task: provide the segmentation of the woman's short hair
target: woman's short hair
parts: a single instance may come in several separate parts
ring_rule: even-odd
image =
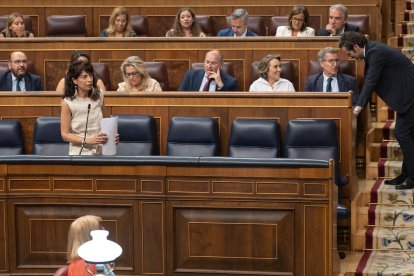
[[[128,90],[132,89],[132,87],[130,86],[128,77],[126,75],[126,68],[129,67],[133,67],[138,74],[140,75],[141,79],[141,86],[137,89],[140,90],[140,91],[144,89],[150,77],[141,58],[138,56],[131,56],[127,58],[126,58],[122,64],[120,68],[122,73],[125,84]]]
[[[127,21],[125,27],[123,36],[129,36],[132,31],[132,28],[130,20],[130,16],[126,8],[124,7],[116,7],[112,12],[110,17],[109,20],[109,25],[107,29],[108,36],[114,36],[114,35],[116,31],[115,21],[117,16],[123,15],[125,16]]]
[[[64,94],[61,98],[68,98],[72,99],[76,96],[77,88],[73,80],[78,78],[83,72],[85,72],[94,76],[94,71],[92,66],[90,62],[83,61],[79,60],[75,60],[74,62],[70,63],[67,73],[65,77],[65,89]],[[100,97],[99,91],[96,84],[97,80],[96,77],[93,77],[93,87],[88,96],[95,101],[99,99]]]
[[[20,17],[23,21],[23,17],[20,13],[16,12],[14,12],[9,15],[6,23],[5,30],[6,37],[15,37],[10,29],[10,27],[13,23],[15,19]],[[24,20],[23,23],[24,25]]]
[[[267,80],[268,78],[269,64],[271,60],[276,59],[280,61],[281,61],[281,59],[280,55],[276,55],[268,54],[270,55],[266,55],[259,63],[258,68],[258,73],[260,77]]]
[[[72,222],[68,233],[67,252],[66,256],[68,262],[79,258],[77,251],[80,246],[86,242],[92,239],[89,233],[93,230],[99,230],[101,227],[102,218],[97,216],[91,215],[86,215],[76,219],[76,220]]]
[[[179,9],[175,17],[174,23],[173,24],[171,28],[173,31],[173,36],[178,37],[183,37],[184,35],[184,31],[180,23],[180,16],[182,12],[187,11],[191,14],[193,20],[190,31],[192,35],[193,36],[197,37],[199,36],[201,32],[201,28],[200,27],[196,21],[196,15],[193,9],[192,9],[188,7],[184,7]]]
[[[288,25],[290,30],[293,30],[292,21],[292,17],[301,13],[305,14],[304,15],[304,20],[302,25],[300,29],[300,31],[304,31],[309,24],[309,12],[307,8],[305,6],[301,5],[298,5],[294,6],[289,16],[288,21]]]

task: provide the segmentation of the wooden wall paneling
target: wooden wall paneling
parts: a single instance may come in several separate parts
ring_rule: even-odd
[[[9,215],[10,230],[9,234],[11,261],[11,272],[20,274],[28,270],[39,273],[53,270],[66,263],[66,256],[67,236],[70,224],[73,220],[82,215],[93,214],[103,218],[103,225],[110,233],[108,238],[120,244],[123,249],[122,255],[118,258],[116,267],[118,271],[134,271],[134,261],[140,256],[134,256],[134,252],[138,252],[134,245],[134,236],[124,235],[125,232],[134,233],[135,224],[130,223],[134,216],[132,201],[111,200],[104,205],[102,200],[90,199],[77,200],[75,204],[73,200],[61,198],[57,201],[53,199],[44,199],[40,201],[35,199],[25,198],[27,199],[9,200],[10,216]]]
[[[8,254],[7,250],[8,246],[8,242],[6,228],[7,222],[6,220],[7,216],[6,199],[5,201],[1,195],[0,200],[0,221],[2,226],[0,228],[0,272],[6,272],[8,269]],[[6,183],[6,179],[2,177],[0,180],[1,183],[0,186],[1,187],[0,192],[4,193]]]

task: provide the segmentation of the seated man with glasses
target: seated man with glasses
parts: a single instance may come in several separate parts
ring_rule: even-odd
[[[1,74],[0,75],[0,91],[42,91],[43,89],[40,77],[36,75],[27,72],[28,68],[28,61],[26,55],[22,52],[18,51],[11,53],[8,65],[9,70]]]
[[[348,92],[352,91],[352,98],[353,105],[356,104],[359,93],[355,77],[345,74],[339,73],[339,64],[340,62],[338,50],[331,47],[327,47],[320,50],[317,55],[320,65],[322,68],[322,72],[309,76],[305,85],[304,91],[311,92]]]
[[[124,60],[121,66],[122,75],[123,75],[124,82],[118,84],[118,88],[117,91],[130,92],[161,92],[162,90],[160,85],[157,80],[150,77],[149,74],[145,68],[144,63],[139,56],[131,56]]]

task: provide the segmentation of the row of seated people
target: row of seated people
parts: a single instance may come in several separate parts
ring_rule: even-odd
[[[310,61],[308,66],[309,72],[309,79],[305,86],[304,91],[318,91],[335,92],[340,91],[347,92],[351,90],[358,96],[358,90],[355,77],[355,65],[348,60],[339,60],[338,50],[329,47],[321,50],[318,54],[318,60]],[[219,51],[213,50],[208,52],[204,63],[192,63],[192,69],[185,76],[179,89],[180,91],[217,91],[222,87],[222,91],[237,91],[237,84],[234,78],[234,70],[231,62],[222,62],[223,58]],[[143,62],[139,58],[134,56],[126,59],[121,67],[124,82],[118,84],[118,91],[136,92],[141,91],[169,91],[169,81],[166,64],[162,62]],[[250,85],[250,91],[263,92],[267,91],[284,92],[294,92],[295,70],[292,61],[281,61],[280,56],[268,55],[259,62],[251,63]],[[18,73],[23,76],[22,70],[29,67],[23,64],[14,64],[16,60],[7,63],[0,63],[0,91],[14,91],[12,80],[7,81],[7,73],[10,67],[13,74]],[[98,82],[98,88],[105,90],[111,90],[111,76],[108,67],[105,63],[92,63]],[[211,89],[207,86],[205,90],[200,87],[210,85],[209,81],[203,85],[203,75],[213,74],[210,79],[212,81],[218,78],[214,72],[220,69],[220,80],[224,84],[220,88],[217,82],[216,87]],[[85,52],[75,51],[71,58],[71,63],[77,60],[90,61],[89,55]],[[56,90],[60,92],[64,91],[64,79],[62,79]],[[261,83],[266,82],[272,85],[271,79],[274,79],[275,87],[268,87]],[[332,83],[328,83],[327,77],[333,77]],[[20,52],[14,52],[12,58]],[[141,89],[131,89],[135,87],[143,87]],[[232,85],[230,80],[234,80]]]
[[[305,120],[290,120],[287,126],[283,147],[280,137],[281,133],[277,121],[269,119],[235,119],[232,124],[228,146],[228,156],[236,158],[278,158],[282,156],[286,158],[301,159],[335,160],[335,181],[338,186],[347,184],[347,178],[339,176],[339,148],[337,127],[334,121],[329,119]],[[219,127],[216,119],[209,117],[172,117],[169,126],[166,152],[168,156],[218,156],[219,150]],[[156,136],[156,130],[154,118],[149,115],[113,115],[118,117],[118,131],[120,139],[117,149],[117,155],[130,156],[145,156],[158,154],[158,142]],[[33,155],[64,156],[69,153],[69,144],[63,141],[61,134],[60,117],[40,117],[36,119],[33,140]],[[15,155],[24,153],[24,145],[21,127],[19,121],[3,120],[0,124],[0,155]],[[350,215],[347,209],[340,205],[338,215],[346,217]]]
[[[328,25],[321,27],[321,16],[310,16],[307,8],[301,5],[295,6],[289,16],[274,16],[269,18],[261,16],[248,16],[246,9],[236,9],[232,15],[221,21],[227,21],[229,27],[217,31],[215,26],[219,25],[212,16],[204,15],[196,15],[191,8],[183,8],[179,10],[171,27],[166,33],[167,37],[199,36],[294,36],[331,35],[333,31],[339,33],[350,30],[369,33],[369,15],[349,15],[345,6],[339,4],[331,6]],[[126,8],[115,8],[111,16],[101,16],[100,24],[104,24],[109,21],[106,27],[101,25],[101,36],[124,36],[128,37],[135,36],[151,36],[147,17],[143,15],[129,15]],[[50,37],[62,36],[81,37],[87,37],[87,30],[84,15],[55,15],[46,17],[45,26],[45,36]],[[0,16],[0,37],[33,37],[33,30],[30,16],[23,16],[18,13],[14,13],[9,16]]]

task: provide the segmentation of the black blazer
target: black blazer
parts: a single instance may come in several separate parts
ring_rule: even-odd
[[[189,70],[185,75],[183,80],[180,85],[180,86],[177,91],[199,91],[202,81],[204,77],[205,73],[204,69],[200,69],[196,70]],[[238,86],[237,83],[236,79],[220,70],[220,72],[221,78],[224,85],[221,90],[215,90],[218,91],[237,91]]]
[[[337,77],[339,92],[347,92],[352,89],[352,106],[356,106],[359,94],[359,90],[357,85],[356,78],[350,75],[339,73],[338,72]],[[306,92],[323,92],[323,72],[309,76],[305,85],[304,90]]]
[[[345,27],[344,32],[351,31],[360,32],[360,30],[358,26],[351,24],[345,23]],[[322,29],[320,29],[319,34],[321,36],[330,36],[331,34],[324,28]]]
[[[357,103],[358,106],[365,107],[371,97],[373,90],[388,105],[397,112],[402,113],[406,112],[414,103],[414,64],[405,56],[400,52],[395,49],[384,44],[369,40],[365,46],[365,55],[364,84],[361,90],[361,93]]]
[[[24,78],[25,82],[26,91],[43,91],[43,89],[40,77],[34,74],[28,73],[27,72]],[[0,75],[0,91],[12,91],[12,78],[11,71],[9,70]]]

